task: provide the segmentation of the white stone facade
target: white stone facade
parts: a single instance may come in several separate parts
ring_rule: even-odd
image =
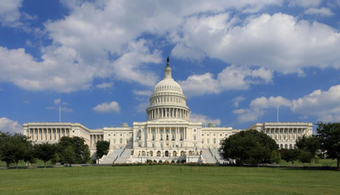
[[[220,141],[241,130],[233,130],[232,127],[216,127],[211,123],[207,127],[203,127],[201,123],[190,122],[190,110],[186,105],[186,100],[181,87],[171,76],[171,69],[168,62],[165,70],[165,77],[154,87],[154,92],[150,98],[150,106],[146,109],[147,117],[147,122],[136,122],[130,127],[126,124],[122,124],[121,127],[105,127],[102,129],[89,129],[78,123],[27,123],[23,125],[23,134],[29,136],[34,143],[41,143],[46,142],[53,143],[57,143],[62,136],[78,136],[84,138],[86,143],[90,148],[91,154],[94,154],[96,149],[96,142],[100,140],[105,140],[110,142],[110,153],[120,149],[132,149],[130,158],[125,162],[144,162],[148,159],[153,160],[171,161],[184,160],[187,162],[205,162],[202,158],[202,151],[209,151],[212,153],[210,149],[217,150],[220,146]],[[312,123],[256,123],[246,130],[253,129],[266,133],[276,141],[280,148],[293,148],[298,137],[304,135],[311,135],[313,126]]]

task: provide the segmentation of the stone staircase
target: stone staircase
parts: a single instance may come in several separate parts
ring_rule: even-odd
[[[111,164],[118,158],[121,153],[122,153],[123,149],[117,149],[112,152],[109,152],[105,157],[105,155],[100,159],[99,160],[99,164]]]
[[[210,149],[210,150],[212,154],[215,158],[218,163],[222,164],[227,163],[225,164],[229,164],[229,160],[224,159],[218,150],[219,149]]]
[[[118,157],[117,160],[113,163],[119,163],[117,164],[123,163],[127,163],[127,162],[131,155],[131,153],[133,149],[126,149],[126,147]]]
[[[215,158],[210,150],[211,149],[202,149],[202,153],[203,163],[213,164],[217,163],[217,162],[216,158]]]

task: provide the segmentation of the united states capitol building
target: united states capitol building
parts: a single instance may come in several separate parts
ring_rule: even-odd
[[[146,162],[146,160],[167,161],[178,161],[210,163],[225,162],[220,156],[218,150],[222,140],[240,131],[254,129],[265,133],[275,140],[280,148],[294,148],[296,139],[301,135],[312,135],[313,124],[300,122],[295,123],[287,122],[273,122],[257,123],[246,129],[240,129],[236,130],[231,127],[217,127],[211,123],[204,128],[200,122],[190,122],[190,110],[186,103],[186,98],[183,93],[181,86],[173,79],[171,74],[172,70],[168,59],[167,64],[164,70],[165,74],[164,78],[154,87],[153,93],[149,99],[150,105],[146,108],[147,122],[133,122],[132,127],[125,123],[118,127],[105,127],[102,129],[89,129],[83,125],[78,123],[27,123],[23,124],[23,134],[29,137],[35,143],[57,143],[61,137],[66,136],[72,137],[76,136],[84,138],[86,143],[89,147],[92,155],[95,155],[96,149],[96,142],[100,140],[105,140],[110,142],[110,152],[98,161],[103,164]]]

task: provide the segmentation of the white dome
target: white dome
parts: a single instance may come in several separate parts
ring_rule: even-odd
[[[155,86],[153,93],[149,100],[150,104],[146,110],[147,114],[147,120],[150,121],[189,121],[189,117],[190,109],[186,105],[186,99],[183,93],[181,86],[172,78],[171,73],[171,68],[169,65],[169,59],[168,57],[166,68],[164,69],[165,75],[163,79]]]
[[[161,92],[177,92],[183,94],[183,92],[181,87],[174,79],[170,78],[166,78],[162,80],[155,86],[153,94],[155,94]]]

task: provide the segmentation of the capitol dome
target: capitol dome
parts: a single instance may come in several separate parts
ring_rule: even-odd
[[[186,105],[186,99],[184,95],[181,87],[172,77],[171,72],[172,70],[169,64],[169,56],[167,59],[167,64],[164,70],[165,74],[164,78],[154,87],[153,93],[149,100],[150,104],[146,111],[147,111],[147,121],[157,121],[162,120],[162,121],[166,120],[167,121],[172,120],[189,121],[189,115],[190,109]]]

